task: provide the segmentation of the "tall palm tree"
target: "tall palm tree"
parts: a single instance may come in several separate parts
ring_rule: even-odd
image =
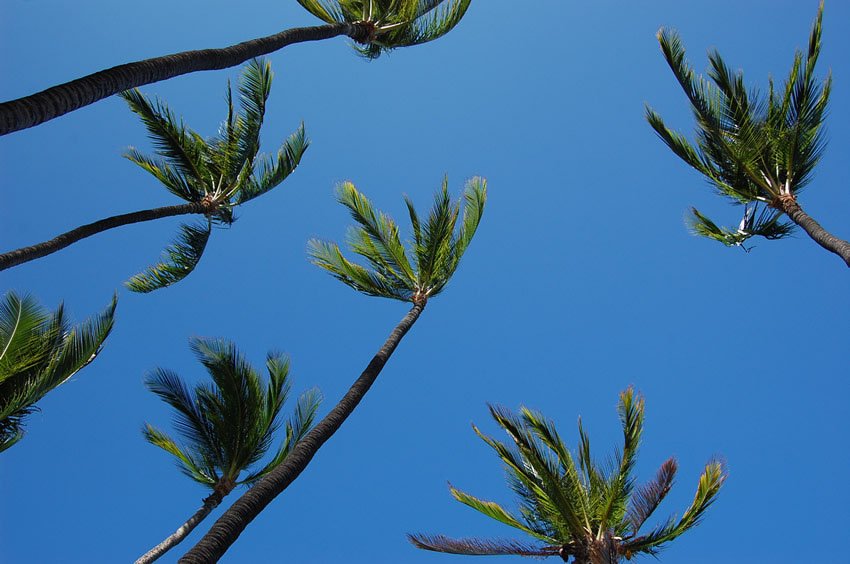
[[[132,147],[124,154],[127,158],[151,174],[171,193],[187,203],[115,216],[82,226],[44,242],[0,255],[0,271],[50,254],[92,235],[120,226],[171,216],[191,214],[204,215],[203,221],[182,226],[177,242],[165,250],[163,262],[132,278],[127,284],[132,291],[147,292],[175,283],[188,275],[200,260],[214,225],[230,225],[234,220],[234,208],[264,194],[283,182],[297,167],[308,144],[303,125],[285,141],[274,158],[259,154],[259,138],[273,76],[269,62],[254,60],[244,69],[239,86],[240,112],[235,111],[231,87],[227,92],[228,114],[218,134],[206,140],[178,119],[163,102],[150,100],[136,89],[121,93],[133,112],[139,115],[155,146],[157,157],[148,157]]]
[[[466,185],[462,215],[460,202],[453,203],[448,196],[447,181],[444,182],[426,222],[422,223],[411,202],[407,201],[414,236],[407,247],[401,242],[398,226],[390,216],[375,210],[370,201],[349,182],[339,186],[338,199],[347,208],[358,225],[348,233],[351,250],[365,259],[367,267],[348,260],[336,244],[315,240],[310,242],[309,251],[315,263],[349,286],[365,294],[412,303],[412,307],[392,332],[381,348],[335,407],[298,443],[285,461],[261,479],[225,512],[202,539],[179,561],[185,563],[216,562],[234,542],[251,521],[304,470],[321,447],[340,427],[361,401],[404,336],[420,316],[429,299],[442,291],[455,271],[478,227],[486,200],[486,180],[474,177]]]
[[[221,340],[192,339],[190,346],[213,380],[213,385],[202,383],[190,390],[174,372],[159,368],[146,378],[146,386],[174,409],[175,427],[186,443],[182,444],[148,424],[142,430],[147,441],[174,456],[181,471],[191,479],[211,490],[200,509],[174,533],[137,560],[137,564],[153,562],[179,543],[238,485],[252,484],[283,462],[311,428],[320,400],[319,392],[312,390],[299,397],[294,413],[285,424],[285,436],[273,458],[260,468],[250,470],[271,448],[275,433],[281,425],[280,413],[290,393],[289,359],[271,352],[265,361],[270,381],[264,385],[259,375],[232,343]]]
[[[65,382],[96,358],[112,328],[117,301],[115,297],[104,311],[81,324],[72,327],[61,304],[52,313],[38,305],[34,298],[27,296],[21,297],[9,291],[0,303],[0,453],[24,438],[24,419],[38,409],[35,404],[49,392]]]
[[[695,233],[721,242],[728,246],[740,246],[746,249],[745,242],[755,236],[777,239],[790,235],[795,223],[822,247],[839,256],[850,266],[850,243],[831,235],[800,207],[796,196],[810,181],[824,149],[825,141],[822,127],[831,90],[831,76],[820,83],[815,79],[814,71],[820,53],[823,9],[822,1],[810,36],[807,54],[797,52],[789,75],[782,89],[775,89],[771,79],[767,97],[746,89],[742,72],[733,73],[716,51],[709,53],[711,82],[697,76],[686,61],[683,44],[675,32],[663,29],[657,34],[662,53],[689,100],[697,122],[695,146],[681,134],[669,130],[660,116],[648,107],[646,111],[647,119],[663,142],[680,158],[703,175],[716,190],[735,204],[743,206],[743,216],[737,228],[721,227],[697,210],[692,208],[692,227]],[[784,214],[792,223],[782,220]]]
[[[471,0],[298,0],[301,5],[327,23],[320,26],[289,29],[270,36],[247,41],[223,48],[187,51],[120,65],[94,73],[22,98],[0,103],[0,135],[35,126],[120,92],[197,71],[224,69],[238,65],[250,59],[266,55],[292,44],[348,36],[361,46],[363,53],[371,58],[384,50],[423,43],[437,38],[451,30],[462,18]]]
[[[504,408],[490,407],[491,414],[512,440],[513,447],[492,439],[474,427],[475,432],[494,449],[505,464],[511,486],[520,499],[519,516],[490,501],[481,500],[450,486],[451,494],[460,502],[490,517],[524,532],[540,542],[500,541],[476,539],[453,539],[442,536],[409,535],[409,540],[419,548],[446,553],[472,555],[515,555],[541,557],[558,556],[566,563],[572,556],[574,564],[614,564],[641,554],[656,555],[666,544],[697,524],[716,497],[727,476],[720,462],[709,462],[700,478],[694,501],[679,520],[670,518],[643,535],[640,530],[671,489],[677,468],[675,459],[668,459],[660,468],[655,478],[639,488],[635,488],[633,473],[644,422],[644,400],[630,388],[620,394],[618,410],[623,429],[624,445],[608,465],[602,467],[591,458],[589,440],[579,420],[580,445],[577,453],[578,463],[560,438],[552,422],[536,412],[523,408],[519,417]]]

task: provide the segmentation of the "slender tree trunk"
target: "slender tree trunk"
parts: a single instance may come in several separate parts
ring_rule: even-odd
[[[291,44],[328,39],[345,34],[358,42],[368,39],[369,29],[365,23],[337,23],[320,26],[289,29],[273,35],[244,42],[223,48],[187,51],[121,65],[97,72],[19,99],[0,103],[0,135],[35,126],[122,91],[196,71],[215,70],[236,66],[249,59],[271,53]]]
[[[828,232],[816,221],[805,212],[800,207],[794,196],[785,196],[779,199],[779,206],[781,210],[785,212],[792,221],[799,226],[816,242],[825,249],[837,255],[842,258],[848,267],[850,267],[850,242],[843,240],[832,235]]]
[[[392,332],[382,347],[340,401],[294,448],[281,465],[274,469],[238,499],[217,521],[200,541],[178,561],[184,564],[191,564],[217,562],[252,520],[279,494],[290,485],[307,466],[321,446],[335,433],[360,402],[375,381],[387,361],[399,343],[418,318],[425,306],[424,301],[414,305]]]
[[[176,545],[183,541],[185,537],[189,535],[199,523],[205,519],[221,502],[224,496],[222,492],[214,492],[205,499],[201,508],[172,534],[137,560],[134,564],[148,564],[157,560]]]
[[[200,214],[208,212],[208,205],[203,202],[194,202],[185,204],[150,209],[109,217],[71,230],[45,242],[11,251],[0,255],[0,271],[49,255],[83,239],[104,231],[117,227],[166,217],[189,214]]]

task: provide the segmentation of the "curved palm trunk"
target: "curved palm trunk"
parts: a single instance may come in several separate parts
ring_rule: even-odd
[[[189,519],[172,534],[137,560],[134,564],[148,564],[155,561],[179,543],[194,530],[198,524],[206,518],[221,502],[224,496],[222,493],[214,492],[204,500],[202,507]]]
[[[792,221],[799,226],[816,242],[825,249],[837,255],[842,258],[849,268],[850,266],[850,242],[843,240],[832,235],[824,229],[821,225],[805,212],[800,207],[795,197],[791,196],[781,197],[779,203],[780,209],[785,212]]]
[[[426,304],[422,302],[416,304],[399,323],[359,377],[339,402],[293,449],[284,462],[259,481],[236,501],[218,520],[207,533],[179,562],[185,564],[217,562],[252,520],[279,494],[291,484],[306,467],[324,443],[335,433],[364,397],[399,343],[418,318]]]
[[[187,51],[121,65],[97,72],[19,99],[0,103],[0,135],[35,126],[122,91],[197,71],[224,69],[238,65],[249,59],[271,53],[291,44],[327,39],[346,34],[356,41],[367,39],[369,31],[365,24],[336,23],[320,26],[289,29],[273,35],[244,42],[223,48]]]
[[[99,233],[116,227],[178,215],[207,213],[207,205],[203,201],[178,205],[162,207],[109,217],[74,229],[49,240],[35,245],[14,250],[0,255],[0,271],[49,255],[83,239]]]

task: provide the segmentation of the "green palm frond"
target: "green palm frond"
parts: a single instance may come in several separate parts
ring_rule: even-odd
[[[178,120],[166,104],[158,100],[151,100],[136,89],[121,94],[132,110],[140,116],[153,142],[157,156],[151,157],[133,148],[127,150],[125,157],[156,178],[168,191],[187,202],[202,203],[207,220],[205,225],[183,225],[175,244],[165,250],[163,262],[132,278],[126,285],[133,291],[148,292],[170,285],[186,277],[197,265],[211,232],[211,222],[229,225],[235,220],[234,208],[266,193],[282,183],[298,166],[309,143],[302,124],[283,144],[274,157],[259,154],[261,131],[273,77],[270,64],[262,59],[253,59],[244,69],[238,86],[239,108],[234,107],[233,93],[229,83],[226,94],[227,116],[217,135],[205,139]]]
[[[449,200],[446,180],[435,198],[435,202],[425,225],[420,223],[418,214],[408,199],[407,204],[412,224],[413,241],[407,246],[403,243],[397,223],[388,215],[375,209],[371,202],[349,182],[340,185],[337,193],[338,199],[348,210],[358,225],[349,231],[348,242],[352,251],[366,260],[368,267],[357,264],[345,258],[337,244],[314,239],[309,242],[308,252],[313,262],[346,284],[365,294],[407,301],[425,300],[440,293],[456,270],[478,227],[486,200],[486,180],[476,177],[466,184],[463,204]],[[456,228],[462,206],[463,216],[460,226]]]
[[[591,458],[589,441],[579,421],[580,441],[577,466],[571,453],[563,443],[553,423],[537,412],[522,407],[518,417],[505,408],[490,407],[491,415],[511,439],[511,446],[494,440],[473,427],[478,435],[495,450],[505,465],[512,488],[520,497],[521,519],[494,502],[480,500],[449,485],[451,493],[457,500],[487,516],[524,532],[546,545],[536,546],[510,541],[495,541],[475,539],[451,539],[443,536],[407,535],[417,548],[457,554],[482,555],[560,556],[566,561],[569,556],[588,558],[594,554],[611,553],[615,562],[639,553],[656,554],[663,546],[697,524],[718,495],[727,474],[720,463],[710,462],[700,479],[695,499],[680,520],[670,519],[646,535],[639,536],[639,531],[670,490],[676,471],[676,464],[673,458],[664,463],[654,480],[635,490],[633,475],[644,422],[644,400],[630,388],[620,394],[618,409],[623,430],[623,448],[607,465],[600,467]]]
[[[208,220],[203,223],[197,223],[193,225],[183,224],[178,239],[164,251],[162,261],[129,279],[124,285],[133,292],[145,293],[169,286],[183,279],[191,273],[199,262],[208,242],[212,228],[212,222]]]
[[[23,438],[24,418],[37,409],[35,404],[49,392],[65,382],[96,357],[113,326],[117,296],[103,312],[72,328],[61,305],[53,312],[46,311],[31,297],[21,297],[9,291],[0,303],[0,451],[6,450]]]
[[[353,45],[361,55],[369,59],[374,59],[386,52],[398,48],[422,44],[439,38],[448,33],[458,25],[468,9],[471,0],[296,0],[309,12],[326,23],[359,23],[368,25],[371,35],[361,43]]]
[[[791,225],[778,220],[782,214],[780,202],[782,198],[794,196],[808,184],[826,145],[823,127],[831,86],[831,77],[819,83],[813,74],[820,51],[823,9],[822,2],[809,39],[807,54],[797,52],[790,72],[783,88],[775,89],[771,79],[766,96],[746,87],[742,71],[733,73],[717,51],[709,53],[708,79],[696,75],[685,59],[685,49],[679,36],[674,31],[662,29],[657,36],[663,55],[690,102],[696,122],[695,140],[691,142],[683,135],[669,129],[658,114],[647,106],[646,119],[659,137],[678,157],[702,174],[717,191],[737,204],[753,207],[761,205],[763,209],[756,217],[748,218],[749,207],[744,209],[748,227],[736,230],[720,227],[694,209],[691,228],[694,232],[721,242],[728,246],[742,246],[749,237],[782,238],[791,233]]]
[[[211,377],[212,383],[200,383],[190,389],[174,372],[162,369],[153,370],[146,379],[146,386],[174,410],[173,425],[183,441],[177,441],[150,425],[144,425],[143,434],[147,441],[172,455],[183,473],[195,481],[226,495],[237,485],[252,482],[269,472],[284,460],[294,446],[312,427],[320,399],[318,392],[310,391],[302,395],[292,416],[286,424],[287,430],[283,444],[270,461],[258,470],[251,471],[251,467],[262,459],[272,446],[275,433],[281,424],[281,412],[290,391],[288,359],[277,354],[270,354],[267,359],[268,381],[264,384],[261,377],[232,343],[222,340],[192,339],[190,346]]]

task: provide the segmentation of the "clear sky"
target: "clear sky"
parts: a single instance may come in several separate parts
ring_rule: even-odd
[[[351,220],[332,195],[336,183],[350,179],[380,207],[404,219],[403,193],[425,208],[445,173],[455,194],[473,174],[488,177],[490,199],[480,230],[449,287],[429,305],[364,402],[297,481],[252,523],[227,554],[224,562],[433,563],[460,561],[458,557],[416,551],[403,537],[410,531],[509,538],[514,532],[452,500],[446,482],[479,496],[513,504],[498,458],[471,432],[471,421],[495,434],[485,403],[535,407],[554,419],[569,444],[576,443],[575,421],[580,414],[600,457],[621,441],[615,409],[618,392],[633,383],[647,398],[647,421],[637,478],[647,480],[670,454],[681,462],[679,481],[659,514],[681,512],[691,500],[702,465],[715,454],[728,460],[729,481],[702,525],[671,545],[661,558],[669,563],[834,562],[845,552],[850,462],[847,417],[850,274],[840,261],[801,234],[784,241],[758,241],[750,254],[689,235],[682,220],[691,204],[732,225],[741,217],[658,141],[642,117],[648,102],[675,128],[690,132],[693,125],[684,96],[661,57],[654,34],[661,25],[679,29],[695,68],[705,70],[707,49],[715,47],[756,86],[786,76],[795,49],[805,46],[817,0],[599,2],[476,0],[458,29],[439,41],[365,63],[341,39],[291,47],[270,57],[276,75],[263,132],[264,150],[271,151],[303,121],[313,142],[297,172],[275,191],[245,206],[231,229],[215,231],[198,269],[181,284],[149,295],[129,294],[120,283],[156,260],[180,224],[176,219],[130,226],[97,236],[46,258],[0,273],[0,291],[28,292],[50,307],[63,300],[77,320],[101,310],[118,289],[117,325],[97,361],[42,401],[22,442],[0,456],[0,563],[79,563],[132,561],[194,513],[206,492],[180,474],[168,456],[141,439],[145,420],[168,429],[169,411],[141,384],[146,371],[158,366],[174,369],[190,382],[206,376],[186,345],[193,335],[231,338],[259,366],[271,348],[291,354],[296,392],[316,386],[325,394],[324,414],[354,380],[406,310],[405,304],[361,296],[308,263],[304,249],[310,236],[341,240]],[[294,2],[259,0],[124,3],[5,0],[0,21],[0,100],[15,98],[105,67],[182,50],[221,46],[316,21]],[[149,149],[144,129],[119,98],[111,98],[38,127],[0,138],[0,248],[6,252],[106,216],[179,202],[121,155],[128,145]],[[850,238],[850,193],[847,189],[850,124],[850,3],[830,0],[826,9],[820,74],[832,70],[835,80],[828,126],[830,145],[800,204],[836,235]],[[162,97],[196,130],[211,135],[225,116],[224,88],[240,69],[183,76],[142,90]],[[211,520],[163,561],[172,562],[200,537]]]

